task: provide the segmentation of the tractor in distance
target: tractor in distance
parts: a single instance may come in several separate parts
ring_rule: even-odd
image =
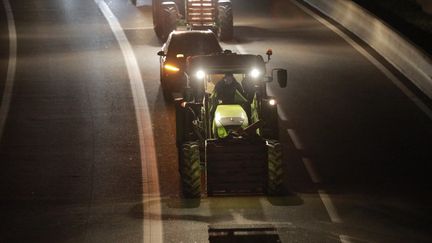
[[[233,37],[233,13],[231,0],[152,0],[153,23],[155,32],[158,38],[163,42],[165,42],[171,32],[177,29],[177,27],[182,26],[187,30],[212,30],[222,41],[231,40]]]
[[[287,87],[287,71],[283,69],[273,69],[270,76],[266,76],[266,63],[261,55],[242,55],[228,52],[217,54],[188,57],[185,74],[187,83],[183,96],[175,99],[176,123],[176,141],[179,158],[179,167],[183,196],[189,198],[200,198],[202,194],[213,195],[246,194],[266,193],[272,195],[282,192],[283,176],[282,151],[281,145],[278,141],[278,117],[276,100],[267,94],[267,83],[271,82],[275,73],[280,87]],[[270,61],[271,50],[266,53]]]

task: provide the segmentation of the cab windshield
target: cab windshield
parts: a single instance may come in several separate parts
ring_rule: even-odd
[[[210,94],[214,92],[215,87],[218,82],[222,81],[225,76],[225,74],[223,73],[217,73],[215,74],[206,74],[204,79],[205,83],[205,92]],[[234,73],[233,75],[235,79],[235,81],[239,83],[242,87],[244,89],[247,84],[249,84],[249,80],[247,80],[246,75],[247,74],[241,73]]]

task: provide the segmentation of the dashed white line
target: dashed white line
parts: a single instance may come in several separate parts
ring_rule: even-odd
[[[295,5],[324,25],[338,35],[354,48],[367,59],[383,73],[386,77],[392,81],[394,85],[398,87],[410,100],[432,120],[432,110],[427,106],[410,90],[390,71],[381,63],[377,60],[362,47],[353,40],[346,34],[326,20],[320,16],[316,14],[295,0],[291,0]]]
[[[334,223],[342,223],[343,221],[339,215],[339,214],[334,205],[330,197],[325,191],[321,190],[318,191],[318,192],[321,199],[326,209],[331,221]]]
[[[299,138],[295,130],[293,129],[287,129],[287,131],[289,135],[291,138],[292,142],[293,142],[295,147],[299,150],[303,150],[304,148],[303,144]]]
[[[282,121],[287,122],[291,121],[289,120],[288,117],[283,109],[280,108],[279,103],[278,106],[278,111],[279,117],[280,117]]]
[[[2,98],[0,108],[0,141],[3,136],[4,129],[6,121],[9,111],[12,94],[14,84],[16,68],[17,54],[17,39],[15,23],[13,14],[11,6],[8,0],[3,0],[3,2],[5,9],[8,27],[9,43],[9,54],[7,74]]]
[[[339,240],[340,238],[341,243],[350,243],[352,242],[351,237],[350,237],[346,235],[339,235]]]
[[[309,175],[311,179],[314,183],[320,183],[322,182],[320,177],[315,168],[312,161],[308,158],[303,157],[302,160]]]
[[[134,52],[119,22],[104,0],[94,0],[107,20],[123,54],[126,65],[131,87],[134,103],[139,137],[143,182],[143,194],[146,199],[151,197],[160,202],[159,193],[160,195],[158,172],[153,132],[147,100],[142,78],[140,71]],[[162,242],[162,228],[160,203],[156,203],[157,207],[144,203],[143,209],[145,215],[150,213],[154,216],[143,216],[144,220],[144,232],[143,236],[144,242]]]

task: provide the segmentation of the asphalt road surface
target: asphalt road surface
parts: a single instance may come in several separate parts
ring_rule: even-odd
[[[17,33],[17,58],[13,90],[0,144],[0,242],[209,242],[208,226],[241,227],[273,227],[281,242],[432,242],[431,161],[432,121],[380,68],[368,59],[373,52],[360,44],[355,48],[330,28],[290,1],[235,0],[235,40],[223,46],[236,52],[263,54],[271,47],[274,53],[269,68],[277,67],[286,68],[289,74],[288,88],[280,89],[275,82],[268,88],[278,101],[280,120],[280,132],[284,147],[284,162],[286,169],[286,195],[279,197],[252,196],[203,198],[199,201],[181,199],[175,142],[173,105],[163,99],[159,81],[159,65],[156,53],[161,46],[152,29],[151,9],[147,4],[137,8],[127,0],[106,0],[102,3],[89,0],[16,0],[10,2]],[[0,91],[4,96],[10,55],[6,0],[0,6]],[[135,59],[143,86],[131,86],[131,65]],[[113,33],[113,24],[117,19],[123,32]],[[402,83],[407,83],[401,75],[383,63]],[[115,18],[107,17],[100,6],[107,6]],[[132,54],[124,55],[124,47],[132,47]],[[136,101],[145,98],[146,104],[141,107]],[[138,114],[148,114],[137,120]],[[118,39],[124,32],[126,39]]]

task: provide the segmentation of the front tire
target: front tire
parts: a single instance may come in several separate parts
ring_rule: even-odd
[[[268,174],[267,193],[270,195],[280,195],[283,190],[283,178],[284,172],[283,174],[282,151],[282,146],[278,141],[274,140],[267,140],[268,158]]]
[[[185,142],[180,148],[179,159],[180,161],[179,166],[180,170],[181,178],[182,189],[184,197],[189,198],[200,198],[201,194],[201,176],[200,155],[199,144],[196,142]]]
[[[153,14],[154,22],[154,26],[155,32],[158,38],[163,42],[165,42],[172,31],[176,30],[179,16],[178,9],[176,3],[171,1],[161,2],[156,4],[161,4],[156,8],[154,8],[154,16]]]

